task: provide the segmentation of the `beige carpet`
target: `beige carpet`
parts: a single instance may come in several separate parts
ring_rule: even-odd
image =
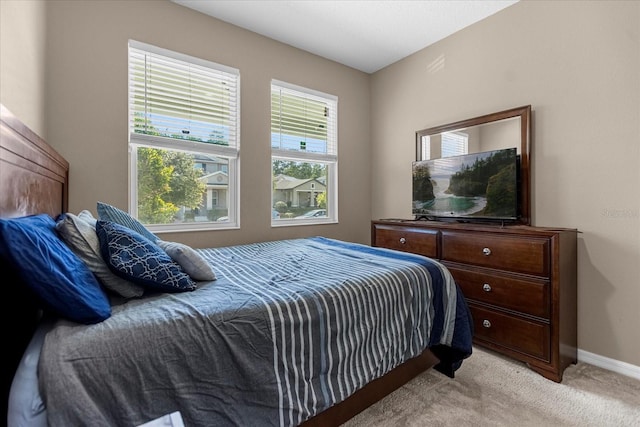
[[[457,371],[455,379],[451,379],[433,370],[425,372],[395,392],[346,423],[343,427],[437,426],[541,426],[620,427],[627,426],[640,427],[640,381],[635,379],[580,362],[576,365],[572,365],[565,371],[563,381],[559,384],[548,380],[528,369],[525,365],[475,346],[473,355],[463,363],[462,367]]]

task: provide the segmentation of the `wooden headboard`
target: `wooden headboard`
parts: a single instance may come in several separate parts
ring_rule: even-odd
[[[0,146],[0,217],[13,217],[39,213],[46,213],[55,216],[67,210],[68,198],[68,162],[43,140],[18,119],[4,106],[0,104],[0,119],[1,123]]]
[[[9,218],[41,213],[46,213],[55,218],[59,214],[68,210],[68,162],[41,138],[10,112],[5,106],[0,104],[0,217]],[[0,270],[3,274],[0,313],[5,361],[2,370],[2,402],[0,420],[6,420],[9,391],[16,368],[40,318],[40,310],[36,301],[20,283],[13,272],[12,267],[0,259]]]

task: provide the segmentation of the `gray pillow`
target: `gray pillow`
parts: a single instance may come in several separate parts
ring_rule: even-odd
[[[95,228],[95,218],[93,224],[89,221],[94,217],[87,211],[83,211],[77,216],[70,213],[66,213],[59,218],[56,224],[56,230],[63,240],[70,248],[87,266],[105,288],[126,298],[139,297],[144,293],[144,288],[136,284],[121,278],[112,273],[102,257],[100,249],[100,243]]]
[[[179,264],[182,268],[193,280],[200,281],[211,281],[216,280],[216,276],[210,264],[195,250],[189,246],[181,243],[158,240],[156,244],[162,248],[175,262]]]

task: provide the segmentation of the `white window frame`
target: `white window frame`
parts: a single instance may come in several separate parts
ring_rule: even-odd
[[[270,137],[271,153],[271,172],[273,180],[273,161],[278,160],[324,164],[327,168],[326,184],[327,194],[327,216],[314,218],[287,218],[271,219],[272,227],[332,223],[338,223],[338,100],[337,96],[289,83],[273,79],[271,83],[271,94],[275,90],[281,90],[292,94],[327,103],[329,108],[329,115],[327,121],[327,142],[326,153],[320,153],[297,149],[274,148]],[[273,185],[270,201],[273,206]]]
[[[170,60],[183,61],[201,67],[209,68],[216,71],[234,75],[236,79],[236,96],[235,103],[236,107],[235,122],[232,130],[235,134],[234,143],[228,146],[192,141],[161,136],[154,136],[134,132],[132,128],[133,119],[132,102],[129,98],[129,211],[131,215],[137,218],[138,201],[137,188],[137,148],[144,147],[173,150],[189,153],[199,153],[217,156],[228,160],[228,221],[218,222],[213,221],[199,222],[190,222],[171,224],[145,224],[152,232],[208,230],[240,228],[240,73],[237,69],[133,40],[129,40],[129,48],[140,50],[153,54],[163,56]],[[131,63],[131,53],[127,53]],[[131,88],[128,97],[132,96]]]

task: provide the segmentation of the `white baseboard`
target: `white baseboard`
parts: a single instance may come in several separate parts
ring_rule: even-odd
[[[640,380],[640,366],[636,366],[628,363],[609,358],[582,350],[578,348],[578,361],[586,363],[605,369],[627,376]]]

